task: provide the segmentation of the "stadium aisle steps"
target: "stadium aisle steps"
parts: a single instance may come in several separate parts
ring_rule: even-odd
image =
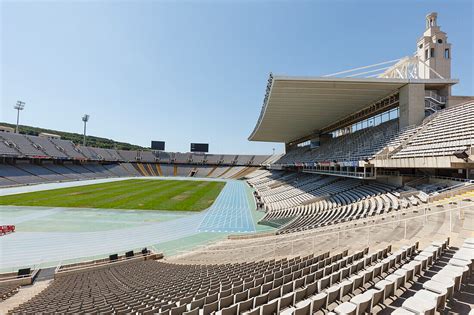
[[[143,176],[150,176],[150,175],[146,170],[142,163],[137,163],[135,164],[134,164],[138,170],[141,174]]]
[[[42,268],[38,273],[35,279],[35,282],[39,281],[50,280],[54,279],[54,278],[56,267],[52,267],[48,268]]]
[[[161,165],[160,164],[156,164],[156,169],[158,173],[159,176],[163,176],[163,173],[161,169]]]
[[[206,177],[210,177],[212,174],[217,168],[216,164],[215,166],[213,166],[211,170],[206,176]]]
[[[238,179],[243,177],[252,172],[256,169],[252,167],[245,167],[245,168],[230,177],[230,178],[234,179]]]
[[[155,169],[153,169],[152,165],[148,163],[147,162],[146,167],[149,173],[153,176],[157,176],[157,173]]]
[[[218,176],[219,178],[223,178],[225,175],[226,174],[232,169],[232,167],[228,167],[225,171]]]

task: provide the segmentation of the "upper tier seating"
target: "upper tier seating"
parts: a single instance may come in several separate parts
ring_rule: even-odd
[[[15,144],[1,137],[2,133],[0,133],[0,156],[12,157],[16,157],[22,154],[20,152],[17,148]]]
[[[47,154],[37,147],[24,135],[4,132],[0,132],[0,137],[10,145],[6,145],[9,147],[8,152],[12,152],[10,151],[11,146],[15,147],[22,155],[27,156],[47,156]]]
[[[191,158],[192,154],[190,153],[181,153],[177,152],[176,154],[175,152],[175,158],[174,162],[177,163],[188,163],[188,162]]]
[[[235,162],[236,158],[236,156],[234,155],[222,155],[222,163],[225,164],[233,164]]]
[[[271,156],[266,155],[256,155],[253,157],[252,164],[253,165],[257,166],[262,164]]]
[[[97,160],[101,160],[101,157],[93,150],[89,147],[85,146],[77,146],[78,149],[87,159],[97,161]]]
[[[408,140],[408,145],[394,155],[395,158],[412,157],[416,156],[451,155],[456,151],[465,149],[473,144],[474,134],[473,120],[474,116],[474,102],[446,110],[430,121],[426,129],[421,126],[411,126],[398,130],[398,118],[381,124],[328,140],[319,147],[312,149],[308,146],[294,148],[279,159],[275,164],[309,163],[313,162],[336,161],[340,162],[347,161],[358,161],[368,159],[373,159],[375,155],[390,152],[396,149]],[[454,117],[463,117],[458,120],[451,119]],[[451,124],[456,128],[450,128]],[[446,134],[446,130],[452,130]]]
[[[42,137],[30,136],[26,136],[30,142],[34,143],[34,145],[44,152],[49,156],[55,158],[68,158],[63,149],[57,146],[47,138]]]
[[[147,151],[141,150],[143,151],[139,151],[140,160],[143,162],[155,162],[157,158],[156,157],[151,151]]]
[[[137,151],[127,150],[117,150],[119,155],[120,156],[121,156],[124,161],[132,162],[136,162],[137,160]]]
[[[111,149],[95,148],[89,147],[89,150],[94,151],[96,155],[100,157],[101,160],[110,161],[118,161],[122,160],[121,156],[119,155],[118,154],[116,150]]]
[[[455,151],[463,151],[474,146],[474,102],[471,102],[450,108],[436,114],[436,117],[429,121],[425,127],[410,140],[408,144],[393,156],[393,158],[422,157],[429,156],[452,156]]]
[[[251,163],[254,157],[255,156],[249,155],[238,155],[236,159],[237,162],[236,163],[240,165],[247,165]]]
[[[192,154],[191,159],[193,163],[202,164],[206,157],[204,154]]]
[[[67,156],[77,159],[82,159],[86,158],[82,153],[81,154],[72,141],[69,141],[60,139],[56,139],[52,138],[54,139],[50,139],[55,145],[63,149]]]
[[[90,147],[85,146],[75,145],[71,141],[59,139],[49,138],[4,132],[0,132],[0,156],[11,157],[23,157],[21,156],[44,158],[80,160],[85,159],[96,161],[100,161],[155,162],[185,164],[218,164],[259,165],[270,157],[269,156],[255,155],[257,156],[247,155],[236,156],[234,155],[222,155],[208,154],[171,152],[140,150],[120,150]]]
[[[169,163],[170,161],[170,154],[168,152],[158,151],[155,153],[160,162]]]
[[[398,126],[398,120],[395,119],[376,126],[364,129],[345,135],[334,138],[327,141],[317,148],[311,149],[308,146],[294,149],[294,152],[291,151],[277,161],[276,164],[301,163],[305,163],[327,161],[356,161],[373,158],[375,154],[385,147],[389,143],[393,143],[397,141],[403,133],[399,133]]]
[[[221,162],[222,158],[222,156],[220,155],[210,154],[206,154],[206,159],[207,163],[212,164],[219,164]]]

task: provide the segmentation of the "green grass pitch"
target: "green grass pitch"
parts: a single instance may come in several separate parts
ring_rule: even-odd
[[[35,206],[64,207],[95,208],[124,209],[159,210],[186,211],[198,211],[203,210],[211,206],[224,186],[224,182],[210,181],[155,180],[132,179],[128,180],[74,187],[27,193],[0,197],[0,205]]]

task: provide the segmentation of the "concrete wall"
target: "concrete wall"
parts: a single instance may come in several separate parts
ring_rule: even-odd
[[[463,103],[470,101],[474,101],[474,96],[449,96],[447,100],[447,107],[452,107],[457,105]]]
[[[372,162],[377,166],[375,167],[392,168],[450,168],[452,167],[451,163],[462,161],[453,156],[442,156],[440,157],[421,157],[417,158],[389,159],[377,159]]]
[[[420,125],[425,117],[424,110],[425,106],[424,102],[425,92],[425,88],[424,84],[413,84],[409,83],[400,89],[399,105],[400,113],[400,128],[413,125]]]
[[[388,176],[380,175],[382,176],[377,175],[377,177],[376,181],[379,182],[396,186],[401,186],[404,184],[403,177],[401,176]]]

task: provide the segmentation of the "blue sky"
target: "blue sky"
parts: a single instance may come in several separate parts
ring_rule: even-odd
[[[17,99],[25,100],[26,108],[21,115],[21,123],[30,125],[81,133],[82,127],[81,116],[85,113],[92,115],[87,129],[90,134],[147,146],[152,139],[167,141],[167,151],[189,151],[189,142],[209,142],[212,153],[240,153],[269,154],[275,147],[279,153],[283,150],[282,144],[249,142],[247,138],[255,125],[261,108],[269,72],[288,75],[321,75],[411,55],[416,50],[416,39],[424,32],[424,16],[431,11],[439,12],[438,22],[453,46],[453,77],[462,80],[452,91],[458,95],[474,95],[473,80],[473,3],[469,1],[229,1],[1,1],[1,54],[0,83],[1,121],[14,122],[17,116],[13,106]]]

